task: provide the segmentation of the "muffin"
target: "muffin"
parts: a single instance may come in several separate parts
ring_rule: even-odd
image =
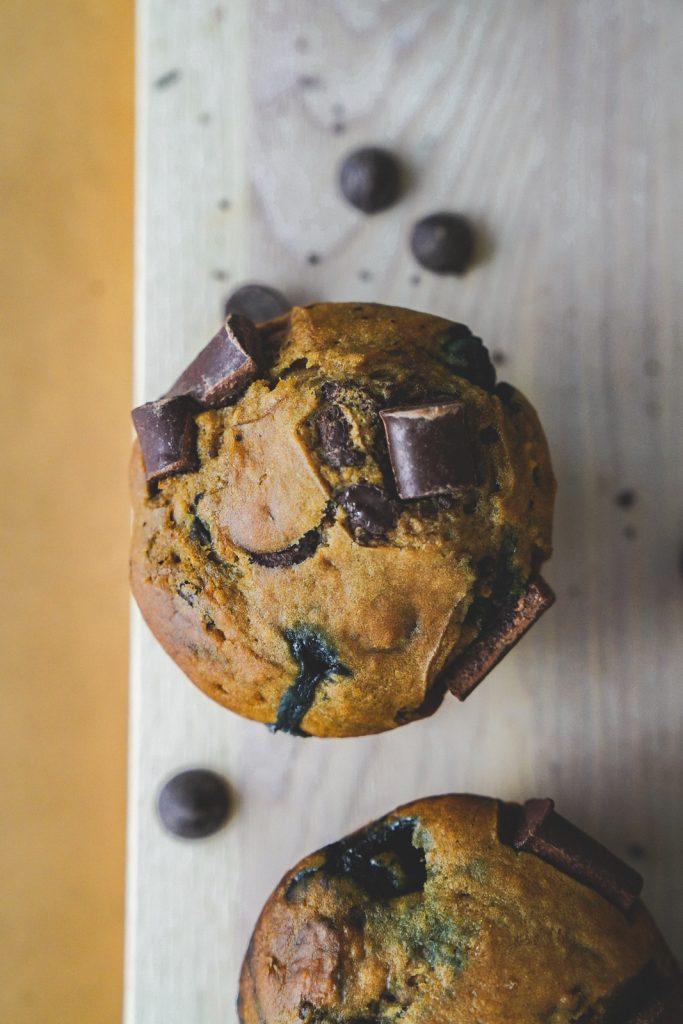
[[[418,800],[304,859],[285,876],[267,902],[254,931],[242,969],[238,1007],[241,1024],[391,1024],[646,1024],[674,1024],[682,1019],[681,973],[638,895],[643,880],[634,871],[555,812],[551,800],[530,800],[524,807],[475,796],[450,795]]]
[[[555,485],[545,437],[533,408],[517,389],[497,381],[485,347],[465,326],[426,314],[373,304],[317,304],[257,327],[234,314],[163,399],[133,410],[139,439],[132,458],[133,529],[132,588],[146,621],[167,652],[206,694],[239,714],[296,735],[349,736],[381,732],[433,713],[448,689],[463,700],[554,599],[538,571],[551,552],[551,525]]]

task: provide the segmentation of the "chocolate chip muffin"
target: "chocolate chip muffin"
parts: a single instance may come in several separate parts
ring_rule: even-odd
[[[532,800],[523,807],[474,796],[449,795],[416,801],[302,860],[278,885],[259,918],[242,968],[238,1008],[241,1024],[391,1024],[636,1024],[673,1024],[683,1019],[681,980],[676,964],[638,896],[642,881],[638,874],[555,812],[551,800]]]
[[[379,732],[431,714],[449,689],[463,700],[553,600],[538,571],[551,552],[551,523],[555,485],[545,438],[533,408],[512,385],[498,383],[484,344],[463,325],[421,313],[373,304],[318,304],[258,326],[234,314],[165,396],[133,411],[139,438],[132,461],[133,507],[132,586],[143,615],[162,645],[197,685],[218,702],[240,714],[297,735],[346,736]]]

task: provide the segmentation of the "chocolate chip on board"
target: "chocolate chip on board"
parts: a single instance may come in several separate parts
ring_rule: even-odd
[[[170,475],[189,472],[196,468],[197,458],[195,446],[196,428],[193,412],[197,410],[194,402],[185,395],[146,403],[134,409],[131,414],[140,444],[148,483],[156,482]]]
[[[523,807],[513,804],[504,805],[501,821],[501,840],[520,852],[531,853],[600,894],[624,912],[628,911],[638,898],[643,885],[643,879],[639,874],[604,847],[555,811],[553,799],[528,799]]]
[[[176,774],[162,787],[157,800],[157,808],[160,820],[168,832],[180,837],[193,839],[206,837],[219,830],[226,821],[230,811],[231,799],[228,785],[221,775],[206,769],[189,769]]]
[[[392,502],[379,487],[365,482],[361,482],[350,486],[338,495],[339,504],[343,507],[346,512],[351,528],[360,530],[373,537],[382,537],[395,525],[396,516]]]
[[[555,595],[543,578],[537,575],[530,578],[521,597],[502,609],[491,625],[487,628],[441,673],[447,680],[450,691],[462,702],[479,685],[488,674],[519,641],[537,620],[555,602]]]
[[[462,403],[455,401],[444,401],[426,405],[414,405],[383,410],[380,414],[385,430],[391,465],[399,496],[404,499],[432,496],[476,483],[476,472],[472,446],[465,420],[465,409]]]
[[[260,340],[253,321],[239,314],[230,314],[219,331],[184,371],[169,391],[166,397],[188,396],[193,398],[205,407],[218,407],[235,399],[258,374],[258,360],[260,353]]]
[[[339,175],[339,183],[342,194],[351,205],[365,213],[370,214],[386,208],[394,203],[398,196],[400,188],[400,166],[394,155],[387,151],[377,147],[363,147],[348,154],[341,164]]]
[[[225,316],[235,313],[240,314],[249,318],[257,324],[280,316],[288,312],[292,305],[284,295],[275,288],[257,283],[249,283],[239,287],[229,295],[225,303]]]
[[[416,260],[425,268],[439,274],[463,274],[470,264],[474,250],[474,236],[472,228],[468,221],[461,215],[447,212],[440,212],[422,218],[413,227],[410,240],[411,249]]]

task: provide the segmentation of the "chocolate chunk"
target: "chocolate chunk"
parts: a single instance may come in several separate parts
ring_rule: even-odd
[[[380,488],[365,482],[360,482],[345,489],[338,497],[339,503],[346,511],[351,529],[359,530],[373,537],[382,537],[395,525],[396,516],[392,502]]]
[[[309,626],[298,626],[284,631],[284,635],[289,645],[292,657],[299,664],[299,672],[294,682],[284,693],[279,704],[276,722],[272,727],[273,731],[283,731],[294,735],[309,736],[301,727],[302,720],[314,702],[318,686],[332,675],[351,676],[351,670],[341,662],[335,649],[319,630]]]
[[[316,527],[307,532],[295,543],[285,548],[270,552],[250,552],[249,557],[251,562],[267,568],[285,568],[301,563],[314,554],[322,540],[322,533],[320,528]]]
[[[193,413],[197,408],[189,398],[182,396],[147,403],[132,410],[132,418],[138,437],[144,461],[147,482],[156,482],[168,476],[193,471],[197,465],[197,456],[195,447],[196,427]]]
[[[501,607],[495,618],[471,644],[449,665],[443,671],[451,691],[462,702],[483,680],[488,674],[519,641],[537,620],[555,602],[555,595],[541,576],[534,576],[528,582],[523,594],[505,607]]]
[[[576,1024],[592,1024],[599,1020],[601,1024],[679,1024],[683,1018],[683,979],[679,973],[676,977],[664,975],[655,962],[650,961],[635,975],[623,983],[608,997],[600,1001],[579,1018]]]
[[[238,314],[230,314],[218,332],[186,369],[171,388],[166,397],[187,396],[193,398],[205,407],[218,407],[234,400],[258,374],[257,360],[260,352],[260,343],[257,331],[251,320]]]
[[[386,208],[394,203],[398,196],[400,188],[400,166],[394,155],[387,151],[377,147],[364,147],[351,152],[344,160],[340,168],[339,183],[342,194],[351,205],[364,212],[370,214]]]
[[[173,834],[185,838],[201,838],[212,834],[222,827],[227,819],[231,805],[230,792],[226,781],[221,775],[206,769],[189,769],[176,774],[161,789],[157,802],[158,813],[164,827]]]
[[[405,499],[429,496],[450,491],[476,482],[476,473],[471,443],[465,422],[465,405],[456,401],[445,401],[427,405],[417,405],[384,410],[379,412],[385,429],[392,470],[400,497]]]
[[[335,468],[361,465],[365,459],[364,453],[355,447],[351,439],[349,422],[339,406],[332,404],[328,404],[321,407],[316,414],[314,421],[318,436],[322,456],[327,464]]]
[[[532,853],[566,874],[599,893],[623,911],[629,910],[638,897],[643,885],[643,879],[639,874],[604,847],[555,811],[553,799],[527,800],[523,807],[508,804],[506,824],[501,838],[518,851]]]
[[[271,287],[255,283],[241,285],[228,297],[225,303],[225,316],[235,313],[248,317],[255,323],[259,323],[276,318],[286,313],[291,309],[292,305],[282,293]]]
[[[416,223],[411,234],[410,244],[415,259],[425,268],[440,274],[463,274],[469,265],[474,251],[474,235],[469,222],[461,215],[445,212],[439,212],[423,218]]]
[[[463,324],[453,324],[446,332],[441,343],[445,358],[454,373],[489,392],[493,392],[496,382],[496,373],[488,352],[481,339],[473,335],[467,326]]]

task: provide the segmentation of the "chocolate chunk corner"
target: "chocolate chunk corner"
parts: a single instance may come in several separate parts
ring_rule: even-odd
[[[180,396],[192,397],[204,407],[218,407],[234,400],[258,374],[258,363],[261,348],[259,334],[253,322],[241,314],[234,313],[229,315],[218,332],[184,371],[167,394],[168,398]]]
[[[643,885],[643,879],[639,874],[604,847],[555,811],[552,798],[527,800],[523,807],[508,805],[506,833],[502,840],[519,852],[531,853],[600,894],[624,912],[628,911],[638,898]]]
[[[542,577],[537,575],[531,577],[522,596],[513,604],[502,610],[496,620],[477,637],[444,671],[450,691],[462,702],[469,695],[555,601],[554,593]]]
[[[380,488],[366,482],[362,481],[346,488],[338,497],[339,503],[344,509],[347,515],[349,524],[353,530],[358,530],[374,538],[384,537],[395,525],[396,517],[392,502]]]
[[[198,463],[195,445],[196,429],[194,417],[195,406],[191,399],[183,395],[147,403],[134,409],[131,414],[138,437],[143,458],[147,483],[154,483],[168,476],[193,471]]]
[[[413,405],[382,410],[380,414],[385,430],[391,465],[399,496],[403,499],[426,497],[448,492],[476,483],[476,469],[471,441],[465,420],[465,407],[461,402],[445,400],[421,405]]]

